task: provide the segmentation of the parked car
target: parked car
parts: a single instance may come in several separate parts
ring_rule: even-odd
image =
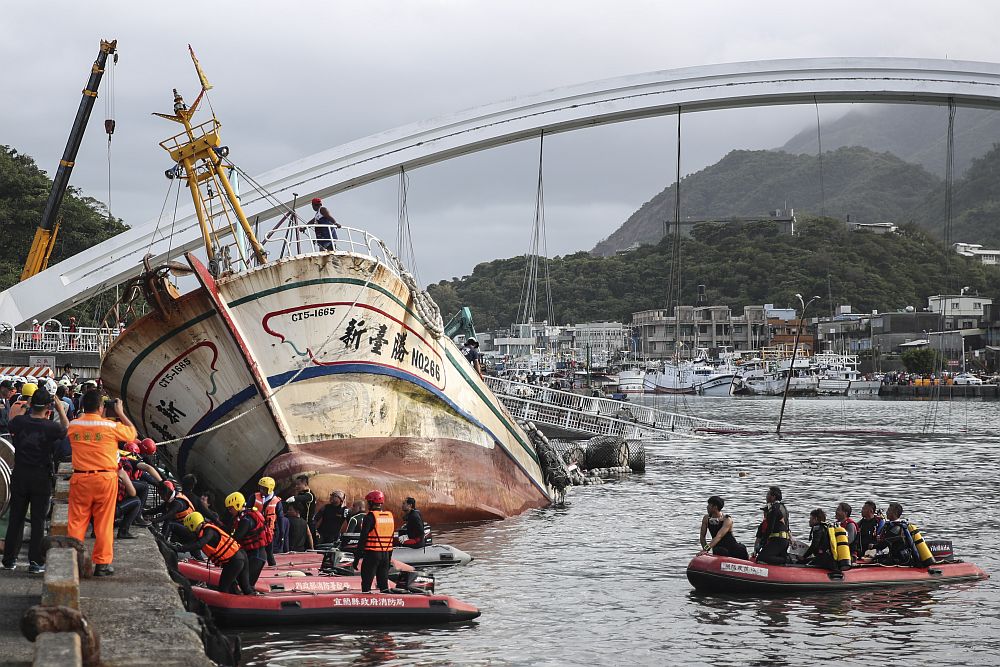
[[[970,373],[960,373],[954,377],[954,384],[959,385],[982,385],[983,381],[978,377]]]

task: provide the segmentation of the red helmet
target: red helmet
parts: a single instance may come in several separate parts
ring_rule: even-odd
[[[384,495],[381,491],[377,490],[373,490],[366,495],[365,500],[371,503],[383,504],[385,499]]]
[[[152,455],[156,453],[157,449],[156,443],[150,438],[145,438],[139,442],[139,448],[142,453],[148,455]]]
[[[162,489],[167,492],[172,493],[176,492],[176,487],[174,482],[170,480],[162,480]]]
[[[129,441],[124,446],[124,450],[132,454],[137,455],[140,453],[140,449],[139,444],[135,441]]]

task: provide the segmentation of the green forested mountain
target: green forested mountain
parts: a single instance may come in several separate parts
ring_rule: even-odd
[[[816,156],[769,151],[733,151],[717,163],[682,179],[680,186],[682,219],[722,218],[766,215],[769,211],[787,206],[799,214],[826,215],[844,220],[850,215],[852,220],[863,222],[890,221],[899,224],[914,220],[932,195],[941,191],[941,180],[918,166],[907,163],[888,153],[876,153],[865,148],[849,147],[823,153],[821,189],[820,163]],[[664,234],[664,222],[674,219],[675,186],[671,184],[643,205],[618,229],[593,249],[595,254],[608,255],[637,243],[656,243]]]
[[[963,178],[956,180],[953,189],[953,218],[951,238],[953,242],[979,243],[991,248],[1000,248],[1000,144],[995,144],[981,157],[972,161]],[[940,238],[943,234],[945,216],[945,200],[943,185],[928,197],[921,209],[917,222],[926,227]]]
[[[6,289],[18,281],[51,188],[51,181],[32,159],[7,146],[0,146],[0,248],[0,290]],[[62,221],[49,265],[56,263],[127,229],[119,219],[108,219],[105,205],[89,197],[81,197],[76,189],[71,187],[65,196],[60,211]]]
[[[842,222],[827,218],[801,219],[795,236],[783,235],[772,221],[741,224],[703,223],[695,227],[690,238],[682,239],[681,264],[683,303],[695,303],[698,284],[705,284],[709,304],[726,304],[735,309],[750,304],[772,303],[782,306],[793,306],[795,292],[823,297],[820,307],[828,310],[828,276],[835,304],[851,304],[857,311],[889,311],[909,306],[924,307],[928,295],[969,287],[983,295],[1000,296],[1000,269],[980,265],[949,250],[915,225],[906,225],[899,234],[882,235],[849,231]],[[549,260],[555,314],[549,321],[565,323],[611,319],[628,322],[633,311],[666,306],[666,281],[670,271],[670,246],[666,241],[605,258],[582,252]],[[471,306],[479,329],[506,325],[516,320],[524,270],[524,256],[479,264],[470,276],[428,287],[446,315],[463,306]],[[546,317],[540,309],[537,320]]]
[[[905,161],[923,166],[927,171],[940,177],[945,176],[946,162],[948,111],[947,106],[896,104],[892,105],[866,105],[835,120],[821,123],[821,133],[824,152],[846,146],[861,146],[877,152],[889,152]],[[971,165],[973,160],[982,156],[994,142],[1000,141],[1000,112],[989,110],[963,107],[956,110],[954,129],[954,164],[957,175],[962,175]],[[805,128],[777,150],[795,154],[803,153],[815,155],[818,147],[816,128],[812,126]]]

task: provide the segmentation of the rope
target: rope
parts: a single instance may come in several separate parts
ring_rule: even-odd
[[[407,203],[409,178],[404,169],[401,165],[398,192],[399,215],[397,229],[397,255],[405,265],[411,267],[414,275],[419,283],[419,274],[416,263],[416,256],[412,241],[412,232],[408,217],[408,207]]]
[[[823,168],[821,130],[820,114],[817,97],[814,94],[814,103],[816,118],[818,153],[819,178],[820,188],[820,195],[821,215],[825,217],[825,189]]]

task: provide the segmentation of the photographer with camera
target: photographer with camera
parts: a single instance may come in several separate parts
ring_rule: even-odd
[[[125,414],[120,400],[105,401],[97,389],[85,392],[82,401],[83,416],[70,423],[68,430],[72,453],[73,475],[70,482],[68,536],[84,541],[87,525],[93,520],[95,540],[93,554],[94,576],[109,576],[115,573],[112,566],[113,556],[114,522],[118,485],[118,441],[129,442],[137,437],[137,432],[132,423]],[[114,422],[104,416],[110,412],[118,419]]]
[[[13,437],[15,459],[11,482],[11,501],[10,518],[5,541],[2,567],[6,570],[15,570],[23,539],[24,524],[29,505],[31,512],[31,534],[29,548],[29,574],[40,574],[45,572],[45,557],[40,547],[45,533],[45,521],[51,501],[53,460],[58,454],[59,446],[67,434],[68,420],[63,403],[53,399],[45,389],[39,388],[30,397],[30,411],[26,414],[17,414],[10,419],[9,427]],[[58,422],[50,420],[53,410],[58,416]]]

